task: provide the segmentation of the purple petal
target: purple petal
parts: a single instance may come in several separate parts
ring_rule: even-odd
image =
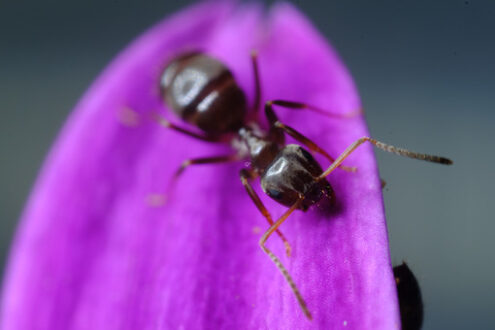
[[[119,118],[126,107],[143,114],[159,109],[178,122],[162,105],[156,85],[164,63],[179,52],[189,49],[202,49],[218,57],[230,67],[249,98],[253,96],[253,77],[249,56],[251,49],[258,49],[264,100],[281,99],[300,101],[342,113],[358,110],[360,101],[351,78],[335,53],[301,14],[287,4],[275,6],[266,19],[260,8],[253,6],[235,7],[228,2],[199,4],[159,24],[134,43],[115,60],[89,90],[77,107],[48,158],[25,212],[11,256],[2,301],[2,326],[6,329],[128,328],[133,329],[160,328],[244,328],[295,329],[312,328],[387,329],[399,327],[398,307],[390,260],[380,183],[371,147],[363,146],[346,160],[347,165],[360,167],[358,174],[336,170],[330,177],[338,198],[339,211],[329,214],[315,208],[307,212],[295,212],[281,228],[292,244],[294,255],[290,258],[283,256],[283,246],[277,236],[267,242],[291,272],[314,317],[312,322],[305,318],[286,282],[258,245],[259,229],[266,230],[267,224],[245,192],[237,176],[242,164],[204,166],[188,169],[181,179],[173,199],[164,207],[151,207],[147,201],[150,194],[163,192],[177,166],[185,159],[227,153],[229,149],[192,140],[144,119],[135,127],[123,125]],[[303,111],[280,110],[280,117],[336,156],[356,139],[368,133],[363,119],[336,120]],[[275,218],[287,209],[262,196]]]

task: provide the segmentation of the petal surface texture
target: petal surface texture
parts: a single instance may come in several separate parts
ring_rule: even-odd
[[[166,62],[183,51],[200,49],[226,62],[250,101],[255,93],[249,51],[258,49],[263,100],[278,99],[306,102],[337,113],[355,112],[360,106],[359,96],[349,73],[333,50],[304,17],[290,5],[278,4],[267,12],[255,5],[238,6],[228,2],[205,2],[187,9],[158,24],[123,51],[90,88],[71,115],[47,159],[23,216],[11,254],[3,289],[1,325],[4,329],[370,329],[396,329],[400,327],[395,285],[391,268],[380,182],[372,148],[364,144],[343,163],[359,167],[357,174],[337,170],[328,177],[336,192],[338,206],[330,212],[324,207],[295,212],[280,228],[293,246],[293,256],[286,258],[281,240],[275,234],[267,243],[288,268],[313,314],[313,322],[305,318],[285,280],[257,243],[268,225],[249,198],[239,180],[239,171],[246,163],[190,167],[185,171],[171,199],[163,206],[150,206],[151,195],[164,193],[173,173],[185,159],[230,153],[229,147],[194,140],[162,127],[148,117],[155,110],[177,123],[181,122],[163,105],[158,88],[159,77]],[[280,119],[309,137],[335,157],[358,138],[369,134],[363,118],[333,119],[306,111],[277,109]],[[263,195],[262,199],[276,219],[287,209]],[[140,115],[133,118],[125,109],[132,109]],[[324,168],[329,165],[328,161],[318,158]]]

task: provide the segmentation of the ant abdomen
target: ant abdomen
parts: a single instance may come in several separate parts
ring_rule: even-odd
[[[218,134],[237,131],[243,125],[246,112],[246,101],[244,93],[239,87],[229,69],[221,62],[205,54],[196,52],[183,55],[176,58],[168,64],[161,77],[160,87],[162,96],[173,111],[184,120],[196,126],[207,133]]]
[[[332,187],[326,179],[316,180],[323,172],[321,167],[311,154],[299,145],[290,144],[285,146],[268,166],[261,178],[261,185],[264,192],[279,203],[288,206],[295,204],[302,197],[304,198],[299,209],[307,210],[311,205],[318,203],[323,198],[334,199],[334,193]]]

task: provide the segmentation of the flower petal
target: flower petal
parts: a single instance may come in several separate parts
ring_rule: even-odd
[[[267,229],[267,224],[250,200],[238,179],[240,164],[209,166],[188,169],[181,179],[172,200],[163,207],[151,207],[147,201],[150,194],[163,192],[177,166],[185,159],[229,153],[229,149],[192,140],[146,120],[148,114],[157,109],[164,111],[156,85],[164,63],[179,52],[190,49],[201,49],[221,59],[230,67],[249,98],[253,96],[253,76],[249,56],[251,49],[258,49],[264,100],[283,99],[305,102],[339,113],[354,111],[360,107],[359,98],[350,76],[336,55],[308,22],[291,6],[284,4],[275,6],[266,19],[258,6],[235,7],[227,2],[207,2],[193,7],[159,24],[134,43],[117,58],[87,92],[69,120],[46,163],[24,215],[11,257],[4,290],[2,320],[4,328],[131,328],[258,328],[281,329],[326,328],[385,329],[399,327],[398,307],[389,254],[380,183],[373,154],[369,146],[363,146],[346,160],[346,164],[359,167],[359,173],[333,172],[329,179],[336,191],[339,209],[331,214],[315,208],[305,213],[297,211],[281,228],[294,248],[294,255],[288,260],[277,237],[267,242],[289,269],[315,318],[311,323],[304,317],[289,287],[270,260],[258,246],[259,228]],[[305,112],[279,109],[280,117],[336,156],[356,139],[368,133],[363,119],[336,120]],[[141,114],[139,123],[133,125],[121,117],[128,107]],[[278,216],[286,209],[263,197],[273,215]]]

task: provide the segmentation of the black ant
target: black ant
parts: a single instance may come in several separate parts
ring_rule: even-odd
[[[229,69],[218,60],[200,52],[189,52],[176,57],[167,65],[161,76],[160,85],[161,94],[170,108],[185,121],[199,128],[203,133],[197,133],[176,125],[157,115],[156,119],[161,125],[200,140],[212,142],[231,142],[235,154],[186,160],[176,172],[172,182],[174,182],[189,165],[230,162],[249,159],[251,167],[240,171],[240,179],[254,203],[270,225],[259,241],[260,246],[281,272],[291,288],[302,310],[308,319],[313,318],[294,281],[279,259],[264,244],[275,231],[285,245],[287,255],[290,255],[290,245],[278,227],[297,209],[306,211],[309,207],[323,199],[335,200],[334,190],[326,178],[333,171],[338,167],[348,171],[356,170],[340,165],[356,148],[365,142],[369,142],[380,149],[400,155],[441,164],[452,164],[451,160],[441,157],[416,153],[380,142],[369,137],[362,137],[350,145],[338,158],[334,159],[320,147],[300,133],[280,121],[274,111],[273,105],[289,109],[306,109],[335,117],[351,117],[330,114],[318,108],[302,103],[279,100],[266,101],[264,109],[269,125],[269,130],[262,130],[259,124],[260,92],[261,91],[256,52],[251,57],[255,80],[255,95],[253,105],[249,113],[245,95]],[[289,208],[277,221],[273,221],[272,217],[252,187],[251,181],[259,177],[264,192],[273,199]],[[285,134],[289,135],[313,152],[321,154],[332,163],[325,171],[307,150],[297,144],[285,144]]]
[[[423,305],[420,287],[416,278],[407,264],[403,260],[403,264],[393,267],[394,276],[396,283],[399,303],[401,319],[402,330],[410,330],[421,329],[423,321]]]

